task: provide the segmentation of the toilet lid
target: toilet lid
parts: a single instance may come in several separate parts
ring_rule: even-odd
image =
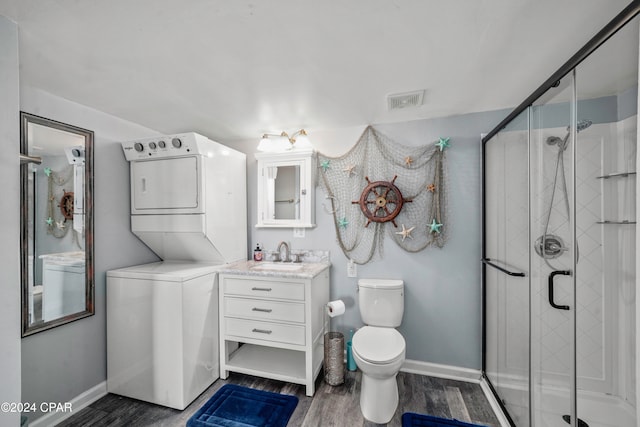
[[[393,361],[402,356],[405,350],[405,341],[402,335],[394,328],[385,328],[369,326],[361,327],[354,335],[353,338],[352,349],[363,359],[371,363],[388,363]]]

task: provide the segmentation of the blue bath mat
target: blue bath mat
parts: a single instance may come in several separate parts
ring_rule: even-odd
[[[226,384],[217,391],[187,422],[187,427],[246,427],[250,426],[263,427],[285,427],[289,419],[297,406],[298,400],[297,396],[279,394],[230,384]]]
[[[472,424],[452,419],[448,419],[408,412],[403,414],[402,419],[402,427],[448,427],[452,426],[463,427],[486,427],[476,424]]]

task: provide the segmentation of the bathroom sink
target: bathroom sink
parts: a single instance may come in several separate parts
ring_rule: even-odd
[[[303,264],[287,263],[261,263],[255,265],[251,267],[252,270],[269,271],[285,271],[289,272],[301,270],[303,268]]]

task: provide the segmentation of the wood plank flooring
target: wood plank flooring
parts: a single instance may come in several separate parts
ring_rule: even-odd
[[[105,396],[58,425],[66,427],[129,426],[158,426],[163,427],[184,426],[189,418],[224,384],[231,383],[274,392],[297,395],[299,402],[289,422],[288,427],[370,427],[379,425],[364,420],[360,411],[359,401],[361,380],[361,372],[346,372],[344,385],[334,387],[330,386],[323,381],[322,373],[318,377],[316,392],[313,398],[306,396],[304,386],[235,373],[231,373],[227,380],[218,380],[183,411],[176,410],[112,394]],[[460,420],[490,427],[499,427],[499,423],[479,385],[470,383],[400,372],[397,377],[400,397],[398,408],[388,427],[401,427],[401,417],[404,412],[413,412]]]

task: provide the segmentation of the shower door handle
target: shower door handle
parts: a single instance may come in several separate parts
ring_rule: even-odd
[[[554,279],[556,275],[561,275],[570,276],[572,271],[562,270],[557,270],[549,273],[548,284],[548,296],[550,305],[554,308],[564,310],[570,310],[570,307],[566,305],[559,305],[554,302]]]

